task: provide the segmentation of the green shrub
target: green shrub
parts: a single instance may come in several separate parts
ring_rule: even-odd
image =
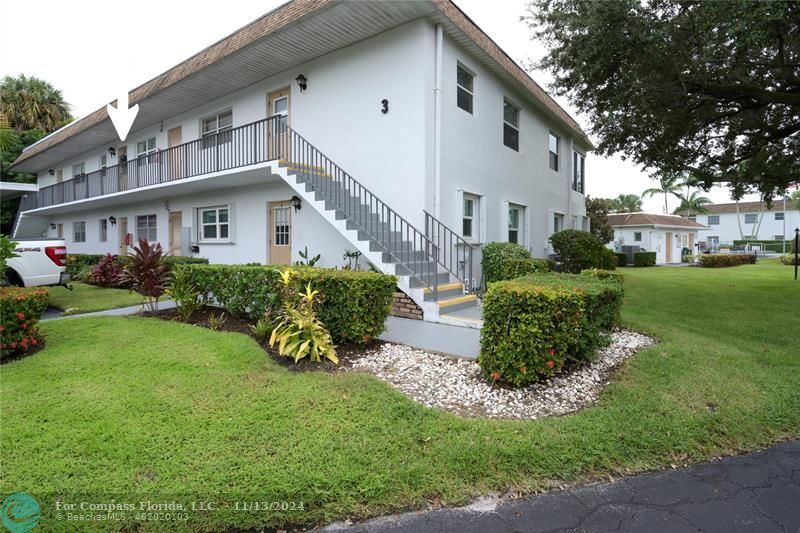
[[[618,322],[623,296],[622,284],[612,277],[603,277],[596,273],[584,275],[554,274],[537,274],[509,281],[498,282],[491,285],[485,296],[483,313],[484,323],[481,333],[481,349],[479,361],[484,376],[489,380],[519,386],[553,375],[567,362],[582,363],[591,359],[599,348],[607,342],[608,334]]]
[[[614,255],[598,237],[588,232],[577,230],[564,230],[553,234],[550,238],[554,251],[560,256],[562,272],[576,273],[588,268],[598,268],[611,269],[615,268]]]
[[[482,252],[481,266],[484,278],[487,284],[497,281],[512,279],[519,276],[517,269],[525,270],[531,267],[524,262],[531,259],[530,252],[524,247],[516,243],[498,242],[492,242],[483,247]]]
[[[0,286],[5,285],[7,282],[6,276],[7,264],[7,260],[13,258],[20,256],[15,252],[18,242],[9,239],[6,235],[0,234]]]
[[[310,282],[319,293],[319,318],[328,329],[337,343],[364,343],[383,333],[386,318],[391,309],[396,283],[396,277],[380,273],[303,267],[295,269],[297,286],[303,288]],[[186,265],[203,302],[220,304],[232,315],[256,320],[269,311],[273,313],[283,305],[280,288],[280,277],[281,267],[272,266],[216,265]]]
[[[656,252],[634,252],[634,267],[647,267],[656,266],[657,256]]]
[[[66,271],[70,274],[71,278],[78,280],[82,277],[82,273],[86,271],[90,272],[105,256],[104,254],[68,254],[66,262]]]
[[[173,276],[170,285],[165,291],[165,295],[172,299],[175,303],[177,312],[182,321],[188,321],[192,314],[200,308],[199,294],[193,283],[192,277],[189,271],[183,266],[176,266],[173,271]]]
[[[616,265],[622,267],[627,266],[627,254],[621,253],[617,253],[615,254],[616,258]]]
[[[617,272],[613,270],[593,269],[588,269],[581,272],[581,276],[585,276],[597,278],[602,279],[611,279],[618,282],[622,283],[624,277],[622,273]]]
[[[746,264],[755,264],[757,259],[756,254],[702,254],[700,257],[700,266],[708,268],[712,268],[731,267]]]
[[[48,307],[49,293],[43,288],[0,287],[0,358],[17,355],[22,355],[42,343],[44,339],[39,330],[37,325],[42,313]]]
[[[732,245],[736,248],[743,249],[749,244],[761,245],[761,251],[770,251],[778,253],[784,253],[784,243],[785,245],[785,251],[794,253],[794,239],[784,241],[778,240],[734,240]]]
[[[795,261],[795,255],[793,254],[788,254],[780,257],[780,262],[785,265],[793,266],[796,264]]]

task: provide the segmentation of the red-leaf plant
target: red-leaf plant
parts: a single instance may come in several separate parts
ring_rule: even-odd
[[[128,286],[130,291],[140,293],[144,298],[144,304],[150,311],[154,312],[158,310],[158,300],[163,294],[170,281],[170,272],[164,258],[162,247],[159,243],[152,245],[144,239],[140,239],[138,245],[133,247],[133,253],[129,253],[129,261],[119,278]]]
[[[117,259],[117,255],[106,254],[94,268],[90,276],[90,282],[101,287],[115,287],[120,285],[120,277],[123,271]]]

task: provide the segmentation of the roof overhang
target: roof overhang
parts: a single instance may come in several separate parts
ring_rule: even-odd
[[[4,200],[16,198],[23,196],[29,193],[38,191],[38,185],[34,183],[28,183],[6,182],[0,181],[0,199]]]
[[[702,226],[704,225],[696,226],[668,225],[657,224],[631,224],[627,225],[611,225],[612,229],[633,228],[667,229],[676,229],[690,231],[696,231],[700,230],[709,229],[709,226]]]
[[[473,54],[502,79],[525,95],[533,105],[574,133],[578,143],[591,150],[591,142],[575,121],[458,8],[449,0],[354,2],[342,0],[305,0],[288,2],[130,92],[129,104],[141,104],[132,132],[143,129],[303,63],[373,36],[420,17],[428,17],[442,24],[446,34]],[[120,142],[104,106],[92,113],[71,123],[25,149],[12,167],[18,171],[37,172],[81,153]]]

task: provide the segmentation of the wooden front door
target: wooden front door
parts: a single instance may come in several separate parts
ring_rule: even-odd
[[[169,179],[176,179],[182,177],[182,156],[180,148],[174,148],[182,143],[182,126],[178,126],[169,130],[168,131],[168,146],[170,149],[168,150],[169,166],[170,172]]]
[[[291,201],[286,201],[268,203],[268,229],[269,233],[268,238],[268,264],[291,264]]]
[[[127,217],[121,217],[118,219],[119,235],[119,256],[126,256],[128,252],[128,246],[126,243],[126,239],[128,231]]]
[[[673,243],[673,234],[670,232],[666,232],[666,263],[672,263],[672,257],[673,249],[672,251]]]
[[[695,241],[695,234],[690,232],[688,235],[688,247],[690,251],[690,255],[695,253],[694,249]]]
[[[178,211],[169,213],[169,255],[176,256],[181,255],[182,241],[182,212]]]
[[[63,169],[58,169],[56,172],[56,183],[62,183],[63,181]]]
[[[116,153],[117,153],[118,169],[117,175],[118,183],[118,191],[123,191],[127,190],[128,177],[127,152],[127,146],[124,145],[117,148]]]
[[[267,143],[268,157],[270,160],[279,159],[289,159],[289,133],[288,133],[290,105],[290,90],[288,87],[283,89],[269,94],[267,98],[268,100],[268,117],[275,117],[267,122]]]

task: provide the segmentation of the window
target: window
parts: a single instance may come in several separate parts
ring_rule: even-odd
[[[201,135],[203,139],[203,148],[213,147],[219,144],[231,142],[232,118],[232,110],[229,109],[201,119]]]
[[[147,164],[155,162],[152,156],[157,152],[156,141],[156,137],[152,137],[137,143],[137,166],[141,166]]]
[[[464,67],[458,63],[457,68],[457,103],[458,107],[472,114],[473,112],[473,96],[474,98],[473,87],[474,75]]]
[[[107,240],[107,226],[108,222],[107,219],[100,219],[99,222],[99,241],[102,242],[106,242]]]
[[[564,226],[564,215],[559,213],[554,213],[553,223],[554,221],[553,229],[554,233],[560,232],[565,229]]]
[[[755,236],[751,235],[744,235],[744,240],[755,240]]]
[[[720,222],[719,215],[709,215],[708,218],[708,225],[719,225]]]
[[[558,171],[559,167],[559,138],[551,132],[549,135],[549,167],[553,170]]]
[[[86,242],[86,229],[85,220],[80,222],[73,222],[73,242],[79,243],[80,242]]]
[[[463,193],[462,222],[462,236],[467,239],[473,241],[478,241],[480,238],[480,197],[473,194]]]
[[[578,228],[578,217],[577,215],[573,215],[571,218],[572,223],[571,225],[571,229],[577,230]]]
[[[774,220],[779,221],[783,221],[784,219],[784,212],[775,212],[774,215]]]
[[[101,176],[106,176],[107,160],[107,156],[108,155],[104,154],[100,156],[99,160],[99,164],[101,171]]]
[[[524,230],[524,207],[519,205],[509,204],[508,217],[508,242],[525,245]]]
[[[504,145],[516,151],[519,151],[519,108],[518,108],[506,100],[504,100],[503,115],[503,139]]]
[[[773,239],[777,241],[783,241],[785,236],[782,234],[777,234],[773,236]]]
[[[136,217],[137,240],[144,239],[149,242],[157,242],[157,219],[155,214],[139,216]]]
[[[581,227],[582,231],[586,231],[586,232],[590,231],[589,222],[589,218],[585,216],[583,217],[582,218],[582,223]]]
[[[757,221],[758,215],[756,214],[745,214],[745,218],[744,220],[745,224],[755,224]]]
[[[273,213],[274,219],[274,246],[290,246],[290,215],[291,217],[290,207],[286,206],[281,206],[273,208]]]
[[[199,209],[200,233],[199,240],[203,242],[212,241],[226,241],[230,240],[230,233],[229,210],[229,206],[206,207]]]
[[[681,238],[681,246],[684,248],[688,248],[688,235],[683,234],[680,238]]]
[[[85,176],[85,162],[82,162],[72,166],[73,177],[76,178]]]
[[[577,192],[583,194],[585,189],[584,183],[585,161],[585,156],[575,151],[573,154],[573,178],[572,189]]]
[[[642,240],[642,232],[634,232],[634,241],[637,242],[641,242]]]
[[[689,215],[688,216],[688,220],[692,221],[696,221],[696,216],[695,214],[691,214]]]

